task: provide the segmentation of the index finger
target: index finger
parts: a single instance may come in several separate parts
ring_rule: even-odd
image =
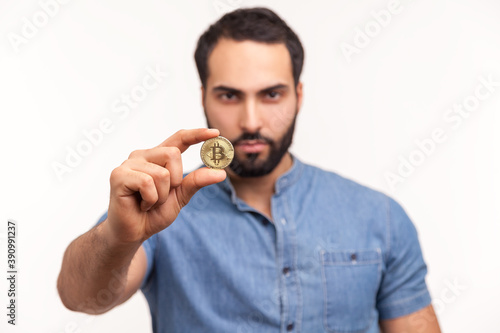
[[[216,137],[220,134],[218,129],[199,128],[197,129],[193,129],[185,130],[187,129],[180,130],[171,136],[161,143],[158,147],[177,147],[182,153],[190,146],[207,140],[211,138]]]

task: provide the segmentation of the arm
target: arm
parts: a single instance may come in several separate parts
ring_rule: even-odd
[[[176,218],[180,211],[200,188],[222,181],[227,176],[224,170],[197,169],[183,178],[181,155],[189,146],[217,136],[219,130],[196,129],[179,131],[155,148],[135,151],[130,154],[129,158],[111,173],[110,182],[111,193],[107,219],[72,242],[65,252],[57,285],[59,294],[64,305],[71,310],[95,314],[103,313],[124,302],[137,291],[145,274],[147,265],[146,256],[141,244],[153,235],[168,227]]]
[[[393,319],[383,320],[380,322],[380,326],[383,333],[441,333],[436,315],[432,306],[430,305],[422,309],[408,315]]]
[[[68,247],[64,255],[63,262],[57,285],[62,302],[68,309],[93,314],[101,314],[124,302],[132,296],[139,288],[146,271],[147,261],[145,252],[140,244],[125,244],[121,246],[108,240],[105,231],[107,220],[103,222],[73,241]]]
[[[386,267],[377,299],[377,307],[379,311],[379,321],[383,333],[436,333],[440,332],[438,322],[431,303],[431,298],[425,280],[427,273],[427,266],[423,258],[416,228],[402,207],[390,198],[387,212],[388,220],[388,250],[386,258]]]

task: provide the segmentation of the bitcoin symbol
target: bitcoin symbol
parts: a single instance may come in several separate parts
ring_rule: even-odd
[[[225,158],[224,149],[224,148],[220,146],[218,142],[215,142],[213,146],[210,147],[212,151],[212,155],[211,160],[214,161],[215,165],[219,165],[220,161],[221,160]]]
[[[222,136],[217,136],[219,137],[211,138],[204,142],[200,150],[200,156],[203,162],[207,167],[217,169],[224,169],[230,164],[233,159],[234,155],[234,149],[230,141]]]

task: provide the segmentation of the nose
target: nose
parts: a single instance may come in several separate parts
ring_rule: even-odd
[[[240,116],[240,126],[243,131],[250,133],[256,133],[261,129],[262,125],[262,121],[258,106],[255,100],[249,97],[245,102]]]

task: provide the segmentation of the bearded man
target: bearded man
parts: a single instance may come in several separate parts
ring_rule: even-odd
[[[303,101],[303,85],[300,79],[305,54],[298,37],[278,15],[266,8],[248,8],[228,13],[208,28],[199,39],[194,56],[201,81],[201,100],[209,128],[178,131],[155,148],[133,151],[127,160],[111,172],[111,192],[108,210],[93,228],[73,241],[66,251],[58,281],[58,288],[62,301],[69,309],[86,313],[101,314],[126,301],[140,288],[149,302],[154,332],[384,332],[389,333],[440,332],[425,281],[427,270],[414,226],[400,205],[387,196],[338,175],[304,163],[289,152],[296,120]],[[234,161],[224,170],[201,168],[184,175],[180,156],[188,147],[221,135],[234,145]]]

